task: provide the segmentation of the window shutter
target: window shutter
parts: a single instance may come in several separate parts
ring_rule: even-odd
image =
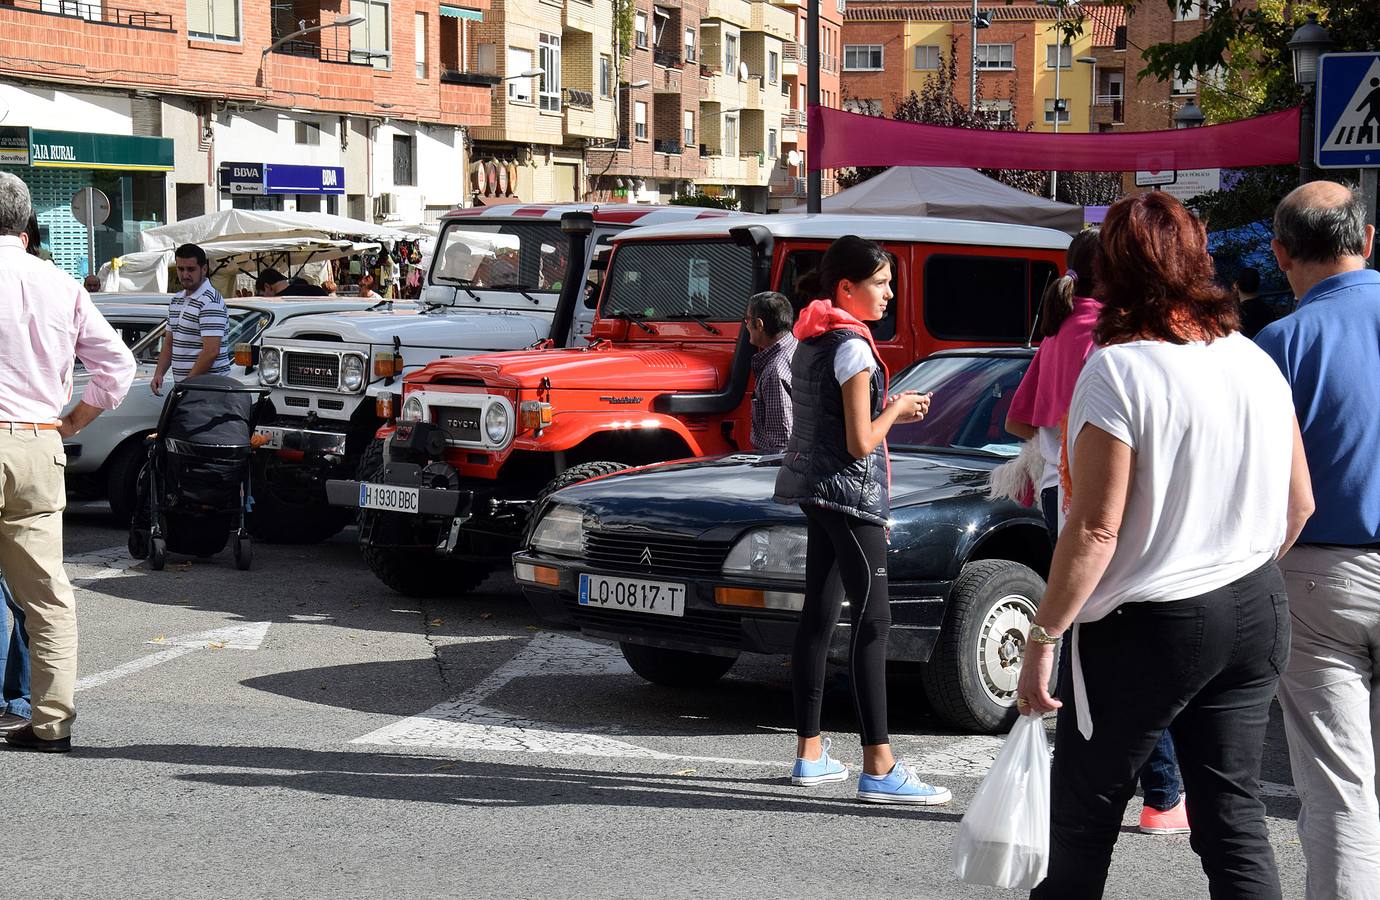
[[[187,29],[190,34],[201,35],[211,35],[211,25],[210,12],[212,0],[188,0],[187,7]]]
[[[240,37],[238,0],[210,0],[211,6],[211,25],[213,32],[217,37],[229,40],[238,40]]]

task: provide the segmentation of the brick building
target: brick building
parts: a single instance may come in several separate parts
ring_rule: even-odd
[[[466,128],[487,123],[493,78],[475,74],[471,29],[488,14],[489,0],[314,0],[118,0],[122,5],[10,0],[0,5],[0,164],[28,180],[58,263],[77,275],[89,271],[84,230],[71,216],[70,197],[80,188],[94,184],[112,198],[111,218],[97,229],[97,261],[135,249],[141,228],[233,206],[329,212],[408,223],[423,222],[464,200]]]
[[[769,209],[773,211],[798,205],[806,197],[808,152],[808,59],[807,55],[808,15],[806,4],[798,2],[779,3],[793,10],[796,16],[795,39],[785,42],[783,49],[783,89],[790,102],[782,120],[782,155],[769,183]],[[820,0],[820,102],[825,107],[840,108],[842,104],[840,80],[843,14],[846,6],[843,0]],[[827,196],[835,192],[836,184],[831,170],[822,173],[822,195]]]

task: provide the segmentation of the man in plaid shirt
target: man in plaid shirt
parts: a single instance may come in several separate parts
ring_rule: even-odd
[[[794,312],[789,300],[779,292],[763,292],[754,295],[749,299],[745,321],[751,343],[758,349],[751,362],[754,381],[750,441],[759,453],[783,453],[791,433],[793,418],[791,399],[791,362],[797,343],[791,332],[794,319]]]

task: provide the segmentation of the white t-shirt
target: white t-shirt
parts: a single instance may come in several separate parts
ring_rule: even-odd
[[[836,350],[834,360],[834,373],[839,384],[842,385],[857,374],[864,371],[872,372],[878,365],[869,345],[865,340],[849,339],[842,342]]]
[[[1090,356],[1078,380],[1069,415],[1070,458],[1085,423],[1104,430],[1136,451],[1131,488],[1112,560],[1076,621],[1098,621],[1123,603],[1187,599],[1220,588],[1260,567],[1275,555],[1284,541],[1293,444],[1293,399],[1288,385],[1271,359],[1250,340],[1236,333],[1208,344],[1141,341],[1104,347]]]
[[[1044,463],[1039,486],[1040,492],[1059,485],[1060,439],[1060,428],[1056,426],[1042,426],[1037,428],[1036,441]]]

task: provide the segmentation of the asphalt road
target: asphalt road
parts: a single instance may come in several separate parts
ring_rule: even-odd
[[[237,572],[227,552],[209,561],[172,561],[162,574],[129,567],[121,533],[91,506],[68,513],[68,569],[79,585],[82,677],[72,755],[0,754],[4,778],[5,896],[124,897],[836,897],[988,898],[1015,894],[959,884],[951,873],[950,847],[956,827],[1000,741],[948,732],[927,712],[918,682],[901,675],[892,681],[892,730],[900,754],[955,794],[952,806],[921,810],[866,807],[853,802],[849,783],[802,790],[786,783],[792,747],[788,669],[780,658],[745,658],[714,690],[678,691],[650,686],[628,671],[615,647],[542,625],[506,577],[495,576],[469,599],[423,603],[393,594],[372,579],[347,534],[321,547],[258,546],[253,571]],[[1128,810],[1106,896],[1120,898],[1207,898],[1206,882],[1186,837],[1148,837],[1134,831],[1139,799]],[[1289,898],[1302,895],[1302,869],[1284,739],[1276,715],[1265,760],[1271,832]],[[860,763],[849,703],[841,685],[826,700],[826,728],[836,735],[836,753],[855,770]]]

